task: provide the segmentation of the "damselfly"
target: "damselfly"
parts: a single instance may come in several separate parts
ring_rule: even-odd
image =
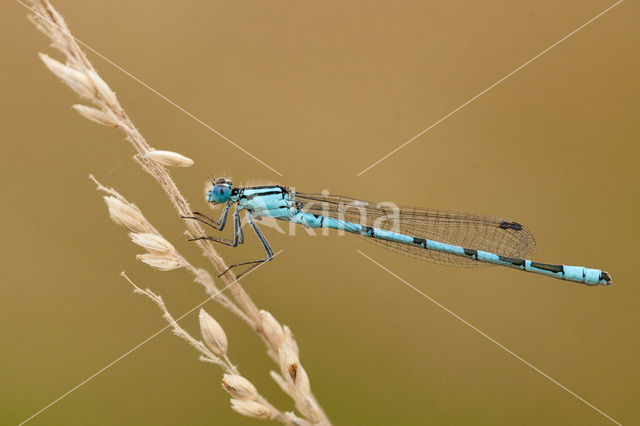
[[[592,285],[609,285],[613,282],[606,271],[578,266],[546,264],[526,259],[535,252],[536,246],[534,236],[519,223],[499,218],[432,209],[408,207],[395,208],[381,203],[373,203],[342,196],[322,194],[309,194],[297,192],[292,188],[280,186],[233,187],[231,180],[218,177],[207,194],[207,202],[214,204],[225,204],[220,219],[216,221],[198,212],[184,218],[197,220],[217,230],[224,230],[230,207],[235,206],[233,217],[233,240],[203,236],[193,240],[206,239],[234,247],[245,242],[239,213],[245,210],[247,220],[266,252],[266,258],[231,265],[222,275],[235,266],[250,265],[241,275],[261,263],[269,261],[273,258],[273,251],[265,237],[255,223],[254,218],[269,217],[313,228],[327,228],[340,230],[359,235],[372,242],[394,251],[416,258],[442,264],[469,267],[488,265],[499,265],[570,281]]]

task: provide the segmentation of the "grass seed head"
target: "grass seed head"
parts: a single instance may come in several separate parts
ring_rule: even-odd
[[[226,354],[228,347],[227,338],[225,332],[216,320],[203,309],[200,309],[199,317],[201,332],[204,342],[211,351],[218,355],[222,355]]]
[[[151,160],[164,166],[171,167],[189,167],[195,164],[193,160],[181,154],[175,152],[163,150],[153,150],[147,153],[146,153],[144,157]]]
[[[257,390],[251,382],[245,378],[239,375],[229,374],[225,374],[222,381],[222,385],[225,390],[235,398],[243,400],[255,400],[257,396]]]

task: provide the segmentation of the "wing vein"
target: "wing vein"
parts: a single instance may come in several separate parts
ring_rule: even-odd
[[[407,235],[418,238],[433,240],[470,249],[486,251],[512,258],[526,258],[535,253],[536,245],[535,240],[531,232],[512,221],[497,217],[474,215],[459,212],[415,207],[397,206],[386,203],[374,203],[337,195],[295,193],[294,201],[298,202],[303,211],[343,220]],[[419,259],[442,264],[467,267],[489,266],[465,257],[444,253],[402,243],[366,237],[362,237],[369,242],[382,246],[390,250]],[[504,225],[515,224],[513,227]]]

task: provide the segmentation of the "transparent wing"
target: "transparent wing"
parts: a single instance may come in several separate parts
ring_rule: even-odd
[[[466,248],[491,252],[503,256],[514,258],[529,258],[536,250],[535,239],[529,231],[516,222],[501,218],[467,214],[458,212],[414,207],[400,207],[387,203],[374,203],[337,195],[295,193],[293,199],[303,211],[313,213],[420,238],[433,240]],[[367,237],[363,237],[368,241],[394,251],[416,258],[442,264],[467,267],[490,266],[464,257],[443,253],[405,244]]]

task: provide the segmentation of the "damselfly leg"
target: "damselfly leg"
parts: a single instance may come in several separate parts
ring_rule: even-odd
[[[233,240],[222,238],[217,238],[206,236],[198,237],[189,239],[189,241],[207,240],[220,243],[228,246],[235,247],[244,242],[244,236],[241,228],[238,209],[234,210],[234,238]],[[199,212],[193,212],[193,216],[181,216],[182,218],[187,219],[195,220],[211,227],[221,232],[225,227],[230,205],[228,203],[225,207],[220,219],[218,222]]]
[[[247,215],[248,221],[265,250],[267,257],[263,259],[254,260],[230,265],[224,272],[218,275],[219,277],[225,274],[235,267],[246,265],[252,265],[235,277],[239,278],[244,275],[257,266],[262,263],[269,261],[273,258],[273,251],[263,234],[255,224],[249,215]],[[236,247],[240,244],[244,244],[244,232],[243,232],[238,208],[236,208],[233,215],[234,231],[234,236],[233,240],[228,239],[205,236],[189,239],[188,241],[207,240],[219,243],[231,247]],[[193,212],[193,216],[183,216],[183,218],[195,220],[205,224],[217,230],[222,230],[226,222],[229,206],[230,205],[226,205],[219,222],[216,221],[198,212]]]
[[[266,253],[267,257],[263,259],[254,260],[230,265],[225,271],[217,276],[219,277],[225,274],[233,268],[239,266],[248,265],[252,265],[237,275],[238,279],[253,269],[261,264],[272,260],[274,255],[273,251],[268,242],[262,233],[252,220],[250,215],[246,215],[248,221],[261,243]],[[241,234],[242,230],[240,226],[237,226]],[[242,234],[242,236],[243,242],[244,238]],[[240,224],[238,220],[238,225]]]
[[[217,221],[201,213],[196,211],[192,212],[193,216],[181,216],[181,218],[186,219],[190,219],[195,220],[204,224],[212,228],[217,230],[222,231],[225,227],[229,209],[231,204],[226,204],[219,220]]]

